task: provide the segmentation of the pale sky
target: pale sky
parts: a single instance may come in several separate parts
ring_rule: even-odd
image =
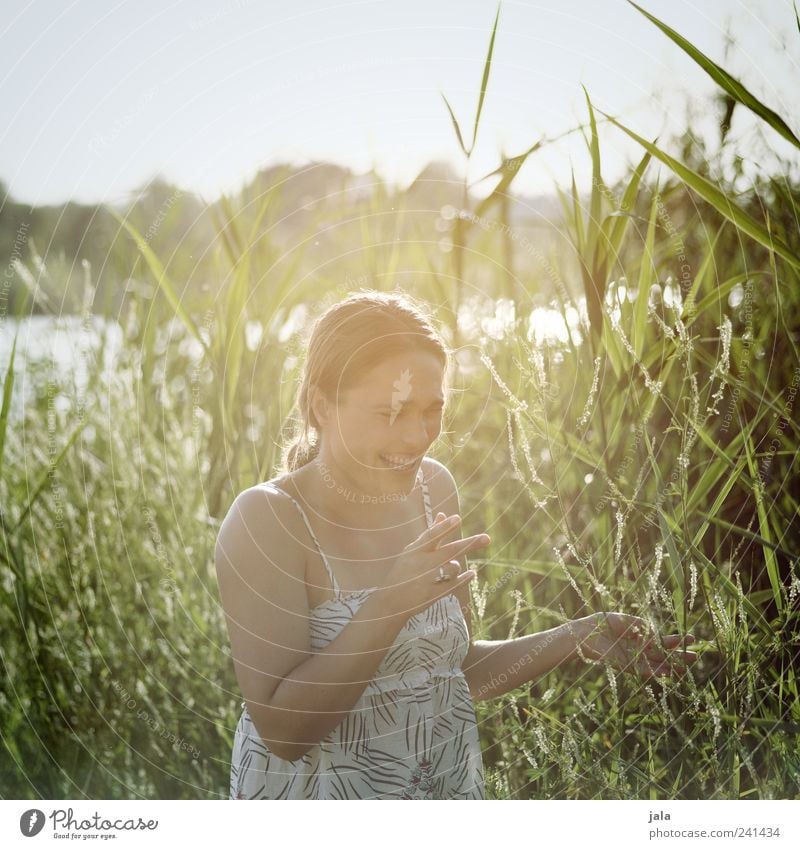
[[[11,4],[0,27],[0,98],[6,118],[0,130],[0,176],[15,199],[31,204],[117,201],[158,174],[211,200],[222,190],[235,190],[270,163],[330,160],[363,172],[373,166],[386,178],[404,186],[431,159],[450,159],[461,174],[463,164],[440,92],[447,95],[466,135],[470,137],[484,60],[497,3],[492,0],[388,0],[261,2],[254,0],[140,0],[115,3],[111,0],[36,0]],[[587,120],[582,82],[597,105],[649,139],[685,125],[685,103],[715,90],[712,82],[654,26],[624,0],[507,1],[502,4],[491,77],[470,175],[473,179],[497,167],[500,149],[512,154]],[[790,0],[641,0],[640,5],[673,27],[735,75],[799,131],[800,38]],[[529,161],[518,176],[516,188],[527,193],[550,192],[554,182],[568,182],[571,164],[584,185],[591,167],[583,142],[576,136]],[[607,179],[640,153],[614,128],[604,128],[601,137]],[[742,110],[734,119],[734,135],[751,139],[754,122]],[[793,149],[770,131],[769,144],[785,155]],[[692,128],[715,137],[713,115]],[[726,52],[725,30],[734,38]]]

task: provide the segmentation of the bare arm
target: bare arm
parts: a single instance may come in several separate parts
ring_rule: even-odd
[[[379,588],[371,593],[338,636],[320,651],[313,653],[280,681],[263,716],[265,722],[275,722],[275,714],[282,713],[281,724],[288,728],[291,741],[290,760],[295,760],[324,738],[342,722],[360,698],[406,621],[408,617],[388,612],[386,590]]]
[[[475,701],[495,698],[545,674],[577,656],[577,645],[576,634],[579,627],[578,623],[568,622],[543,632],[531,634],[514,639],[497,641],[476,641],[472,647],[469,683],[472,696]]]
[[[375,590],[337,637],[320,652],[311,652],[304,568],[307,532],[301,530],[289,498],[268,490],[255,488],[240,493],[222,524],[216,547],[216,566],[237,676],[250,715],[259,733],[274,755],[293,762],[330,733],[356,704],[408,617],[390,610],[386,589]]]
[[[569,622],[546,631],[510,640],[494,641],[472,640],[472,620],[468,586],[462,585],[455,590],[467,625],[470,645],[462,667],[473,701],[497,697],[549,671],[576,656],[575,627]],[[438,510],[448,515],[460,512],[458,489],[453,476],[443,464],[430,460],[431,465],[430,486],[435,515]],[[448,542],[464,530],[459,528],[443,537],[443,543]],[[466,560],[463,555],[460,559],[462,569],[466,568]]]
[[[655,645],[655,640],[626,642],[629,629],[639,628],[643,633],[646,624],[642,619],[619,613],[595,614],[567,622],[545,631],[507,640],[493,641],[473,641],[469,593],[466,585],[461,585],[453,591],[459,599],[467,625],[470,643],[462,668],[474,701],[495,698],[544,675],[578,656],[609,661],[618,669],[634,669],[646,677],[668,674],[696,660],[696,653],[689,651],[675,651],[682,640],[691,642],[692,636],[671,635],[664,637],[662,645]],[[439,510],[447,514],[460,513],[458,490],[452,475],[446,467],[436,461],[431,461],[436,467],[431,477],[431,493],[435,513]],[[443,536],[442,543],[448,542],[460,529]],[[467,567],[463,555],[460,560],[463,569]],[[607,622],[611,630],[604,633]]]

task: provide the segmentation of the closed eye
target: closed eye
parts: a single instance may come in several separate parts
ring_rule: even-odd
[[[405,407],[401,407],[397,412],[389,411],[384,411],[377,413],[387,419],[392,417],[392,415],[400,415],[405,411]],[[438,405],[428,409],[425,415],[441,415],[444,406]]]

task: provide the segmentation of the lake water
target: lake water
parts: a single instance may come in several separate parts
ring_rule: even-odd
[[[76,389],[80,395],[87,384],[87,364],[94,361],[105,338],[103,372],[113,371],[123,344],[123,330],[116,321],[107,321],[99,316],[89,314],[84,317],[35,315],[18,320],[8,319],[0,321],[0,383],[5,377],[15,336],[17,340],[13,408],[19,411],[34,388],[28,364],[50,366],[63,376],[73,375]],[[579,345],[585,320],[575,308],[569,308],[565,319],[560,312],[551,308],[538,307],[528,313],[522,325],[529,341],[536,345],[564,345],[571,334],[574,343]],[[517,314],[516,305],[508,299],[500,299],[494,303],[494,314],[486,315],[475,303],[464,304],[459,314],[459,323],[466,334],[475,338],[483,336],[500,340],[513,330]],[[250,320],[246,329],[248,349],[254,350],[264,330],[260,322]],[[296,309],[286,320],[279,334],[282,342],[296,330],[300,318]],[[199,350],[188,351],[194,360],[202,357],[202,348],[194,339],[186,339]],[[579,306],[585,313],[585,305]]]
[[[18,320],[6,319],[0,322],[0,382],[5,379],[15,338],[17,342],[14,366],[14,389],[12,397],[12,410],[20,411],[35,388],[30,377],[33,366],[50,365],[60,376],[73,375],[76,388],[80,394],[87,385],[87,364],[94,361],[104,339],[103,371],[112,371],[123,341],[122,329],[117,322],[109,322],[96,315],[59,317],[36,315]]]

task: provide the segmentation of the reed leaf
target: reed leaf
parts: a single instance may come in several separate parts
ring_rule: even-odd
[[[14,338],[10,355],[8,368],[4,377],[3,390],[2,408],[0,408],[0,475],[2,475],[5,443],[14,382],[14,366],[18,332],[18,328]]]
[[[586,247],[587,257],[590,261],[593,274],[596,278],[599,270],[597,266],[598,254],[597,250],[601,225],[601,216],[602,202],[601,187],[603,187],[601,172],[601,164],[597,126],[594,111],[586,88],[582,85],[589,113],[590,125],[590,136],[589,145],[592,164],[592,188],[590,196],[590,206]]]
[[[687,315],[685,323],[688,328],[703,312],[716,305],[735,288],[740,285],[745,284],[748,280],[758,276],[769,275],[768,271],[755,270],[738,274],[722,282],[699,302],[695,307],[695,312],[691,317]],[[698,274],[698,281],[701,276],[702,269]],[[712,267],[709,262],[708,269]]]
[[[34,488],[22,511],[14,525],[12,530],[16,533],[41,494],[50,482],[51,476],[77,438],[87,425],[89,421],[87,416],[74,430],[68,438],[66,442],[57,455],[50,462]]]
[[[440,92],[443,99],[448,110],[453,127],[459,144],[465,156],[469,157],[470,154],[467,149],[464,143],[462,133],[460,127],[452,109],[445,95]]]
[[[698,510],[698,514],[702,516],[709,521],[728,531],[744,538],[758,543],[759,545],[769,547],[777,553],[782,555],[789,560],[793,560],[797,558],[797,553],[790,552],[776,543],[770,542],[758,534],[721,519],[717,516]],[[749,594],[750,598],[755,602],[761,603],[772,598],[772,590],[762,590],[764,591],[753,592]]]
[[[675,613],[681,631],[686,631],[688,626],[686,619],[686,611],[684,603],[685,592],[682,569],[682,559],[680,555],[670,526],[665,517],[665,511],[657,510],[660,529],[669,555],[667,569],[672,587],[672,596]]]
[[[208,344],[201,334],[194,321],[183,306],[176,292],[174,287],[161,263],[139,232],[127,219],[122,217],[116,210],[110,209],[111,213],[121,226],[123,226],[133,239],[138,249],[144,258],[154,277],[158,286],[164,293],[175,312],[195,339],[200,342],[207,354],[210,353]]]
[[[737,80],[670,27],[632,1],[628,0],[629,3],[658,27],[677,45],[699,65],[734,101],[740,103],[766,122],[784,138],[796,147],[800,148],[800,140],[778,114],[762,103]]]
[[[751,435],[753,428],[752,424],[745,434],[744,445],[748,465],[753,482],[752,493],[755,499],[758,518],[761,535],[768,543],[772,543],[772,535],[763,499],[763,489],[757,469]],[[784,602],[781,590],[781,583],[774,549],[770,545],[762,547],[767,573],[773,592],[774,601],[779,612],[783,612]]]
[[[731,470],[726,465],[719,461],[708,463],[699,482],[694,485],[687,501],[686,509],[687,515],[691,515],[697,510],[697,506],[715,484],[722,483],[710,511],[712,515],[716,515],[721,509],[730,492],[739,480],[746,462],[746,458],[740,457],[735,467]],[[701,525],[694,535],[691,545],[698,547],[709,525],[708,518]]]
[[[497,185],[489,195],[481,201],[476,208],[475,214],[479,217],[485,216],[489,209],[502,198],[506,197],[512,183],[528,156],[540,149],[543,143],[537,142],[521,154],[510,158],[503,158],[501,165],[483,179],[499,174],[503,175]]]
[[[211,207],[212,213],[217,223],[217,227],[232,266],[236,265],[238,259],[244,251],[244,245],[239,232],[237,222],[238,215],[234,209],[230,200],[224,192],[219,199],[218,204]]]
[[[606,312],[601,310],[601,319],[602,323],[601,338],[602,341],[600,346],[607,355],[616,376],[619,379],[628,372],[629,368],[626,364],[626,360],[628,356],[627,352],[624,352],[610,319]]]
[[[641,359],[644,350],[647,327],[648,305],[650,293],[650,287],[654,280],[654,258],[655,236],[658,206],[658,192],[656,188],[651,206],[651,210],[643,253],[640,263],[640,270],[637,295],[634,305],[631,343],[636,353],[637,359]]]
[[[492,31],[488,50],[485,62],[475,119],[474,123],[472,143],[470,147],[469,154],[474,150],[481,115],[490,73],[496,32],[499,19],[501,4],[498,4],[497,12]]]
[[[706,282],[711,283],[711,272],[715,269],[716,247],[722,233],[728,222],[724,222],[718,230],[703,257],[701,264],[684,301],[681,314],[681,319],[687,328],[703,310],[696,305],[697,294]]]
[[[610,223],[610,230],[606,239],[608,252],[612,259],[616,259],[619,255],[623,239],[631,219],[629,212],[633,207],[643,175],[652,157],[650,152],[646,152],[637,166],[625,190],[619,209],[607,217],[604,222],[604,233],[606,228],[606,224]]]
[[[730,198],[708,179],[681,163],[616,120],[606,115],[611,122],[646,149],[655,157],[666,165],[690,188],[702,197],[722,215],[733,222],[736,227],[767,248],[776,251],[780,256],[794,267],[800,270],[800,258],[780,238],[771,236],[767,229],[734,203]]]

